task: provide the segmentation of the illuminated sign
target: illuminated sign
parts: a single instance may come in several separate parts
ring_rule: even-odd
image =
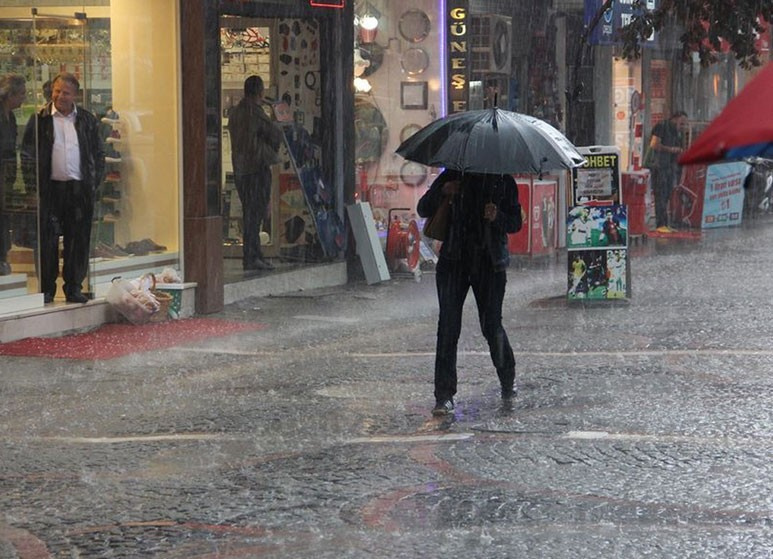
[[[447,42],[446,49],[448,68],[447,74],[448,78],[448,114],[466,111],[468,107],[469,73],[469,14],[467,0],[448,0],[447,7]]]
[[[342,8],[344,8],[345,4],[345,0],[309,0],[310,5],[313,7]]]

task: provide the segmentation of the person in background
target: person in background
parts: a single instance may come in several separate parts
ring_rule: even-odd
[[[25,80],[21,75],[10,74],[0,77],[0,275],[10,275],[11,267],[6,258],[11,247],[10,220],[6,210],[6,201],[8,193],[13,187],[17,177],[18,164],[17,159],[17,122],[13,111],[21,106],[26,96],[26,89]]]
[[[675,111],[668,120],[660,122],[654,126],[651,137],[649,149],[653,151],[652,158],[651,172],[656,218],[656,230],[660,232],[671,232],[668,216],[668,205],[671,194],[679,178],[679,167],[677,161],[678,157],[684,150],[684,134],[688,126],[688,119],[685,111]]]
[[[518,232],[522,223],[517,187],[510,175],[466,174],[445,169],[418,202],[417,211],[421,217],[428,217],[434,214],[444,197],[451,197],[451,206],[449,228],[441,248],[436,270],[436,281],[439,309],[434,376],[434,394],[436,402],[432,414],[440,417],[454,412],[454,397],[457,391],[457,347],[462,325],[462,313],[467,293],[472,289],[477,306],[481,330],[488,343],[491,358],[499,379],[503,403],[510,404],[515,395],[515,360],[513,351],[502,323],[502,307],[507,279],[506,272],[510,259],[506,234]]]
[[[275,267],[263,257],[260,238],[261,227],[269,206],[272,177],[271,165],[278,162],[278,149],[283,138],[283,131],[270,120],[263,108],[264,83],[259,76],[254,75],[247,78],[244,83],[244,97],[229,113],[228,129],[230,134],[235,185],[242,205],[243,215],[243,270],[269,270]]]
[[[484,93],[484,108],[493,108],[497,107],[500,101],[499,97],[500,93],[499,86],[496,79],[490,79],[486,81],[486,85]]]
[[[95,193],[105,174],[105,154],[99,131],[99,122],[93,114],[75,103],[81,85],[73,74],[61,73],[52,80],[52,101],[44,106],[35,116],[35,125],[25,130],[22,153],[22,158],[36,163],[39,188],[41,286],[45,303],[53,302],[56,291],[56,280],[59,274],[59,235],[63,237],[63,286],[66,302],[86,303],[88,298],[82,291],[82,285],[88,270],[89,249]]]

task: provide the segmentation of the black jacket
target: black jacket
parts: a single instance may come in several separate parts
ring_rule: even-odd
[[[430,188],[418,202],[417,209],[419,216],[426,217],[433,215],[443,199],[442,187],[446,182],[458,179],[462,181],[462,188],[452,201],[449,229],[440,251],[440,259],[459,260],[469,253],[471,242],[479,242],[481,246],[488,254],[494,269],[499,270],[506,268],[510,261],[507,234],[514,233],[520,230],[522,223],[521,208],[518,202],[518,192],[514,179],[509,175],[462,174],[456,171],[446,170],[433,182]],[[492,223],[483,218],[483,205],[488,202],[494,203],[498,207],[497,217]],[[470,239],[476,235],[479,239]]]
[[[37,175],[41,187],[48,186],[51,175],[51,163],[54,138],[53,118],[51,113],[52,103],[49,103],[36,114],[26,128],[22,142],[21,159],[26,184],[35,184],[36,161],[37,163]],[[105,156],[104,145],[99,130],[99,122],[93,114],[79,106],[76,114],[75,127],[80,148],[81,171],[82,181],[87,187],[87,191],[94,193],[103,180],[105,172]],[[37,149],[35,139],[35,127],[32,122],[37,124]]]

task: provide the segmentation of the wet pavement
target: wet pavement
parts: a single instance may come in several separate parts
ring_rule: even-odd
[[[565,301],[566,253],[544,260],[518,259],[510,269],[504,322],[516,352],[519,395],[511,409],[501,405],[497,380],[470,300],[460,343],[458,406],[454,418],[432,419],[432,372],[436,310],[434,276],[427,272],[419,282],[400,277],[374,287],[363,284],[238,302],[216,316],[265,324],[266,329],[105,361],[74,361],[3,357],[0,368],[0,558],[160,557],[165,558],[501,557],[752,558],[773,556],[773,307],[771,300],[773,223],[757,222],[754,226],[706,232],[700,241],[649,240],[632,245],[632,301],[605,305],[568,305]]]

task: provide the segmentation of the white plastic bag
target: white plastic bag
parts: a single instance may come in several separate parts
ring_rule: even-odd
[[[183,283],[182,277],[178,271],[170,267],[165,267],[161,273],[161,274],[157,276],[157,282],[161,284],[172,284]]]
[[[134,280],[129,281],[117,277],[113,279],[106,296],[107,302],[129,321],[135,324],[143,324],[149,321],[153,315],[159,311],[161,305],[151,291],[155,286],[155,279],[150,275],[146,275]]]

